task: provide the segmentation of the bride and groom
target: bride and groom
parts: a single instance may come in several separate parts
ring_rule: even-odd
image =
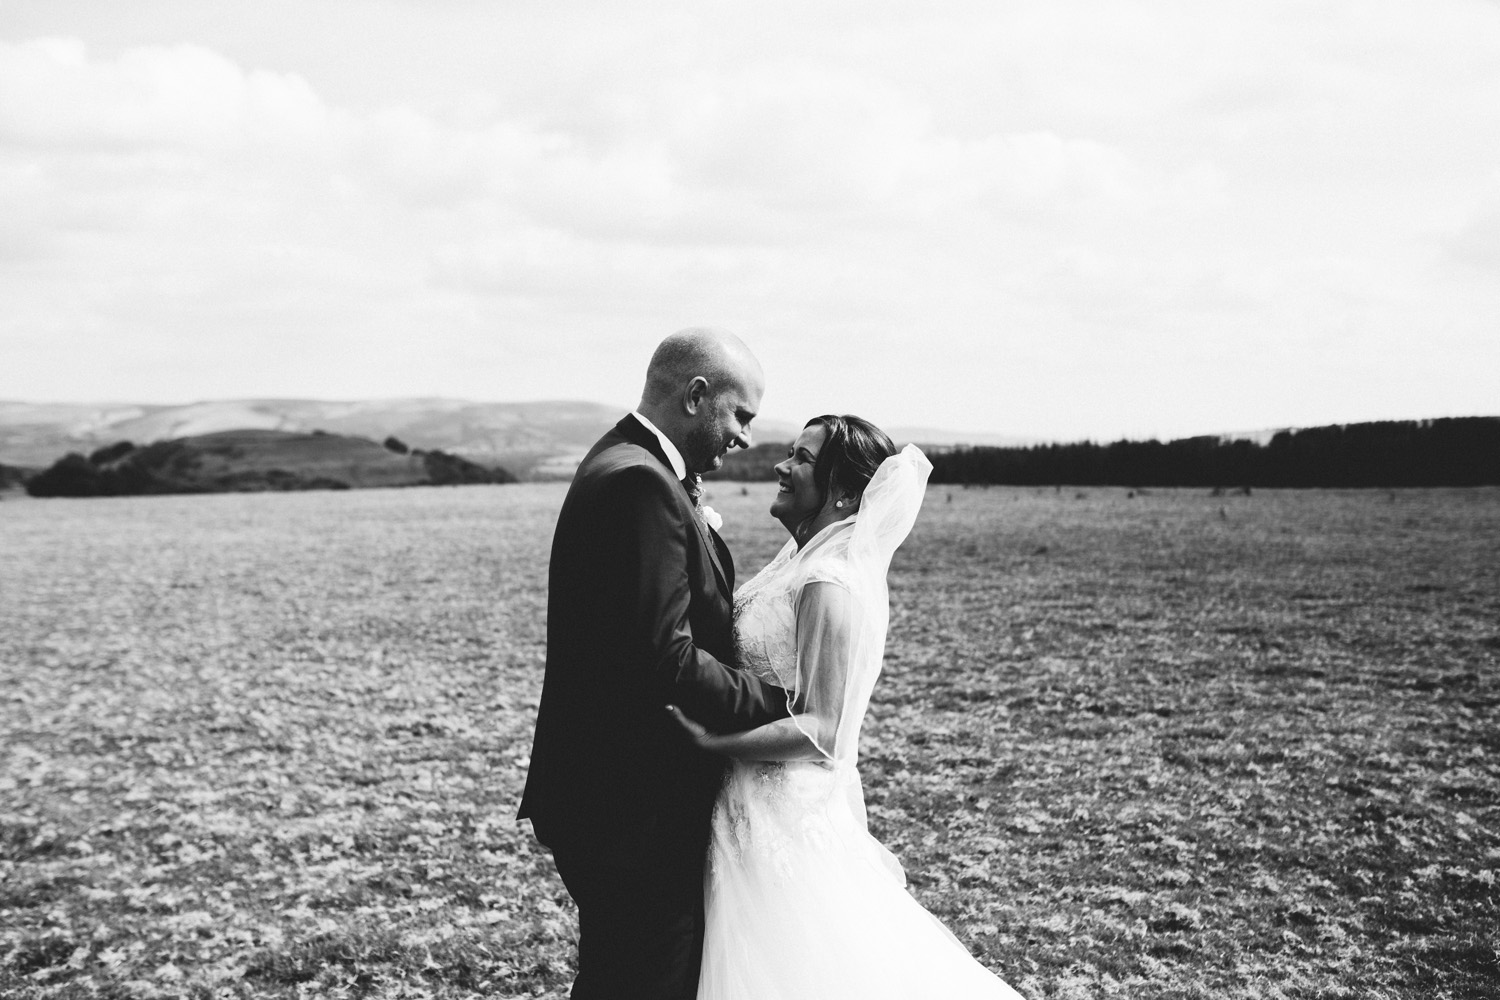
[[[776,472],[780,487],[770,511],[792,536],[770,564],[735,593],[734,565],[727,547],[696,506],[697,476],[719,467],[727,450],[748,445],[765,383],[760,366],[743,342],[729,334],[696,328],[667,337],[652,356],[640,406],[603,437],[581,463],[559,514],[551,552],[546,671],[521,814],[548,848],[580,915],[575,999],[730,1000],[1019,996],[972,958],[958,941],[906,892],[899,863],[868,834],[856,759],[859,728],[882,662],[888,614],[887,564],[916,519],[931,466],[915,446],[898,453],[882,431],[857,417],[824,416],[809,422]]]

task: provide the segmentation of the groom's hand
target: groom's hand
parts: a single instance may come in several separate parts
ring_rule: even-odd
[[[704,749],[711,749],[714,736],[702,725],[690,719],[675,705],[667,705],[666,709],[672,717],[689,735],[695,744]]]

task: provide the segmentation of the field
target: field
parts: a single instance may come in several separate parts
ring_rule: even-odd
[[[938,487],[892,570],[892,641],[863,739],[872,829],[905,862],[913,892],[1028,998],[1492,998],[1500,996],[1500,489],[1369,492],[1265,491],[1217,498],[1202,492]],[[514,820],[541,676],[546,552],[561,485],[0,502],[0,994],[6,997],[563,996],[571,977],[573,910],[545,855]],[[780,546],[766,484],[710,485],[744,575]]]

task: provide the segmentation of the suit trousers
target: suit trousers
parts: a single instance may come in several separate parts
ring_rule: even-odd
[[[695,1000],[697,989],[705,927],[703,866],[707,850],[630,866],[565,849],[553,849],[554,863],[579,912],[578,972],[570,995],[573,1000]]]

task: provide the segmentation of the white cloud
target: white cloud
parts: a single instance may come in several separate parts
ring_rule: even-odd
[[[114,60],[92,60],[85,44],[77,39],[43,39],[17,45],[0,43],[0,134],[13,142],[74,147],[176,145],[191,147],[242,144],[248,142],[299,142],[324,130],[326,112],[305,81],[296,76],[258,71],[248,73],[218,53],[190,45],[129,50]]]

